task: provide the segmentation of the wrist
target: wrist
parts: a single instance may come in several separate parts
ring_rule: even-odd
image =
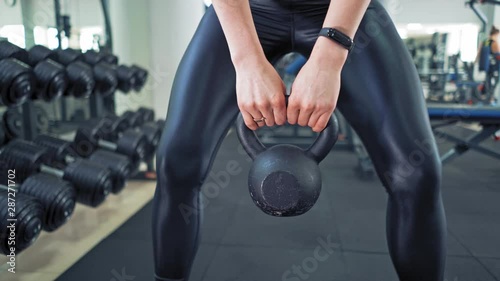
[[[310,58],[310,60],[316,61],[338,70],[342,69],[342,68],[346,61],[349,53],[348,50],[339,44],[323,36],[319,36],[315,44],[312,52]]]
[[[262,50],[260,53],[259,51],[255,51],[253,52],[244,52],[233,54],[231,57],[234,66],[236,70],[238,70],[242,68],[247,68],[252,67],[252,66],[261,64],[263,61],[267,61],[267,60]]]

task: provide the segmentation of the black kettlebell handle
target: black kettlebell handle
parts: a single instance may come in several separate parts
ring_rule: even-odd
[[[305,152],[310,157],[319,163],[326,157],[336,143],[338,138],[339,128],[338,120],[333,113],[327,125],[315,141]],[[256,133],[247,127],[241,114],[241,112],[238,116],[236,123],[236,128],[238,137],[243,147],[250,157],[254,159],[268,148],[260,141]]]

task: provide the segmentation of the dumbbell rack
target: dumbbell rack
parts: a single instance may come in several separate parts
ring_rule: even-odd
[[[19,106],[21,113],[20,119],[21,124],[19,137],[26,140],[31,141],[35,139],[39,132],[37,125],[36,102],[29,100]],[[106,97],[97,94],[93,94],[87,98],[90,118],[93,119],[102,118],[107,113],[115,114],[114,107],[115,103],[113,95]],[[52,127],[56,129],[58,135],[72,130],[79,125],[79,122],[70,121],[68,117],[67,105],[67,101],[64,97],[56,101],[60,109],[60,117]],[[61,14],[61,5],[60,0],[54,0],[54,6],[57,34],[57,38],[59,43],[58,49],[62,49],[62,30],[67,36],[68,25],[68,21],[62,18],[68,17]],[[107,38],[105,46],[103,48],[112,54],[111,29],[110,31],[107,1],[101,1],[105,19],[105,27]],[[139,175],[139,179],[151,179],[150,174],[155,173],[154,169],[153,160],[147,162],[147,170],[143,177]]]

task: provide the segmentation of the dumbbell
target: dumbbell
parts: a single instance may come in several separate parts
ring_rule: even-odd
[[[14,199],[10,194],[4,187],[0,189],[0,252],[6,255],[16,255],[33,244],[38,238],[43,226],[43,207],[37,200],[30,196],[22,194],[16,194]],[[15,213],[11,208],[15,207]]]
[[[78,159],[62,169],[55,168],[47,165],[50,161],[48,152],[45,148],[23,140],[16,139],[10,142],[0,150],[0,160],[4,160],[9,168],[16,170],[16,178],[21,181],[26,179],[31,175],[39,172],[52,175],[67,181],[74,185],[76,192],[76,198],[77,202],[93,207],[100,205],[106,199],[113,187],[113,179],[110,171],[104,167],[95,163],[90,162],[84,159]]]
[[[98,65],[103,63],[109,65],[115,69],[118,80],[118,89],[123,92],[126,93],[133,89],[136,91],[140,91],[144,86],[146,82],[148,74],[146,70],[138,66],[134,65],[130,67],[124,65],[108,64],[105,62],[110,60],[109,55],[103,52],[97,52],[92,50],[88,50],[83,54],[83,58],[85,62],[91,65]]]
[[[46,101],[50,101],[63,95],[67,88],[69,83],[63,66],[50,59],[46,59],[37,61],[31,60],[27,51],[7,41],[0,41],[0,59],[11,58],[16,59],[31,66],[36,79],[35,94],[33,98],[41,99]]]
[[[155,115],[153,110],[145,107],[141,107],[135,112],[128,111],[124,113],[124,116],[130,118],[132,121],[132,127],[136,127],[137,129],[145,134],[153,148],[153,154],[160,140],[163,129],[163,125],[162,120],[155,121]]]
[[[14,58],[0,59],[0,105],[11,106],[19,105],[31,98],[36,87],[36,79],[32,69],[26,64]]]
[[[43,206],[43,230],[50,232],[57,229],[68,221],[73,213],[76,201],[76,194],[73,186],[68,182],[50,175],[42,174],[35,174],[29,177],[19,185],[12,185],[13,181],[18,181],[14,174],[7,174],[6,164],[2,164],[2,178],[1,185],[7,185],[18,193],[30,196],[36,199]],[[8,181],[8,176],[12,175],[12,181]]]
[[[147,70],[135,64],[134,63],[131,67],[132,71],[134,71],[136,79],[136,83],[134,89],[135,91],[139,92],[145,85],[147,81],[148,75],[149,75]]]
[[[70,63],[76,61],[80,61],[85,63],[92,67],[94,75],[96,81],[95,92],[102,96],[108,96],[114,93],[119,85],[119,81],[117,75],[116,67],[107,63],[103,62],[97,63],[90,63],[84,59],[84,56],[81,51],[73,49],[67,48],[69,49],[59,50],[57,52],[58,59],[65,63]]]
[[[132,165],[126,156],[100,149],[98,149],[86,159],[92,162],[100,164],[110,170],[113,177],[113,187],[111,191],[112,193],[116,194],[122,191],[125,186],[126,179],[131,176],[137,171],[132,171]],[[71,142],[70,142],[47,135],[38,135],[34,141],[35,144],[45,147],[49,154],[50,161],[51,166],[67,165],[76,161],[80,157],[73,148]]]
[[[5,111],[1,117],[2,126],[4,130],[6,139],[9,140],[16,138],[21,137],[22,133],[22,125],[23,121],[21,112],[20,112],[18,107],[12,107]],[[42,133],[47,131],[49,126],[48,114],[43,108],[37,105],[33,106],[36,122],[35,124],[37,133]]]
[[[78,60],[72,61],[68,59],[58,51],[53,51],[44,46],[36,45],[29,50],[29,58],[30,62],[35,63],[50,59],[64,66],[69,83],[67,91],[63,94],[66,96],[73,96],[77,98],[85,98],[90,96],[93,92],[96,83],[93,70],[90,66]]]
[[[78,128],[73,143],[73,148],[81,157],[89,157],[92,153],[99,148],[125,155],[129,158],[134,171],[137,170],[141,162],[146,156],[148,152],[148,142],[145,135],[132,129],[128,129],[121,133],[120,137],[116,141],[112,142],[104,139],[106,132],[103,120],[93,120],[95,121],[90,121]]]
[[[105,115],[101,121],[103,124],[107,132],[103,137],[106,140],[114,141],[118,138],[119,134],[129,128],[134,128],[139,127],[145,123],[145,122],[154,121],[154,112],[151,110],[145,108],[141,108],[137,111],[125,111],[122,115],[118,116],[113,114],[109,114]]]
[[[143,123],[144,118],[138,112],[126,112],[120,116],[108,115],[101,120],[102,125],[103,123],[101,131],[103,132],[102,137],[108,141],[115,141],[119,139],[122,132],[131,128],[136,130],[136,131],[145,135],[148,142],[147,151],[144,158],[145,161],[149,161],[153,156],[160,139],[162,131],[162,127],[158,126],[155,122],[151,122]],[[148,115],[147,119],[151,119]]]
[[[2,125],[4,124],[0,125],[0,147],[4,145],[8,140],[5,129],[4,125]]]
[[[153,109],[142,107],[140,107],[137,111],[142,117],[143,122],[151,122],[155,121],[155,114]]]

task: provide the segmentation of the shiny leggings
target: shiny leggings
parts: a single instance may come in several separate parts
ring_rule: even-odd
[[[378,2],[372,1],[355,36],[356,45],[342,71],[342,84],[338,108],[364,142],[388,195],[387,218],[387,237],[391,258],[401,281],[443,281],[446,252],[446,222],[441,196],[441,166],[427,114],[419,78],[410,56],[385,9]],[[202,215],[200,205],[200,189],[205,180],[220,145],[238,113],[235,89],[235,74],[225,37],[213,8],[209,8],[202,20],[178,68],[173,87],[164,131],[157,153],[158,182],[154,199],[153,236],[156,280],[187,280],[197,250]],[[309,57],[331,0],[250,0],[255,26],[267,58],[272,61],[293,50]],[[181,206],[190,206],[191,215],[187,220]]]

